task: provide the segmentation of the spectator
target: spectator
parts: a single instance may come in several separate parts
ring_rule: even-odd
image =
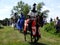
[[[60,32],[60,22],[59,17],[56,17],[56,33]]]

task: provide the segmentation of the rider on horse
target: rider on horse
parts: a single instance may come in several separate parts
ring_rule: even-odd
[[[28,14],[30,21],[29,27],[30,25],[29,29],[30,28],[29,30],[31,30],[31,42],[32,40],[32,35],[35,39],[34,42],[38,41],[37,40],[36,37],[37,39],[37,35],[39,35],[38,29],[37,28],[37,24],[36,20],[38,16],[38,14],[36,10],[36,4],[34,2],[33,7],[33,8]]]

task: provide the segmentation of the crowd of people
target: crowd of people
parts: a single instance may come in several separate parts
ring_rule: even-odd
[[[54,22],[54,25],[56,29],[56,33],[60,32],[60,21],[59,17],[55,17],[57,18],[53,20],[51,17],[50,21],[51,22],[49,23]]]

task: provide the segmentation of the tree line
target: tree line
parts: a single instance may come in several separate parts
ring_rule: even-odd
[[[14,5],[11,11],[11,18],[7,19],[9,18],[6,18],[2,20],[0,20],[0,24],[4,25],[5,26],[10,25],[11,19],[13,20],[15,11],[18,15],[19,16],[22,11],[24,15],[26,18],[28,13],[31,9],[31,6],[30,5],[26,3],[26,4],[22,1],[20,1],[16,3],[18,4],[15,6]],[[41,3],[38,3],[36,7],[37,7],[37,11],[39,15],[43,14],[46,19],[48,16],[48,14],[49,10],[46,10],[42,11],[42,9],[45,4],[43,2],[39,2]]]
[[[11,15],[15,15],[14,14],[16,11],[19,15],[22,11],[25,16],[26,18],[28,13],[31,9],[31,6],[30,5],[26,3],[26,5],[23,1],[19,1],[21,2],[18,2],[16,6],[13,6],[13,9],[11,11]],[[39,15],[41,15],[43,13],[44,16],[47,17],[48,17],[48,14],[49,10],[46,10],[42,11],[42,9],[45,4],[42,2],[41,2],[37,4],[36,8]]]

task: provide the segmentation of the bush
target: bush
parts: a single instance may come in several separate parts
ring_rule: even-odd
[[[49,23],[43,26],[43,29],[48,32],[52,33],[56,32],[55,25],[54,27],[54,22],[50,22],[52,23]]]
[[[43,30],[44,30],[52,34],[56,35],[60,37],[60,33],[54,33],[56,32],[56,28],[55,27],[54,22],[50,22],[52,23],[49,23],[43,26]]]

